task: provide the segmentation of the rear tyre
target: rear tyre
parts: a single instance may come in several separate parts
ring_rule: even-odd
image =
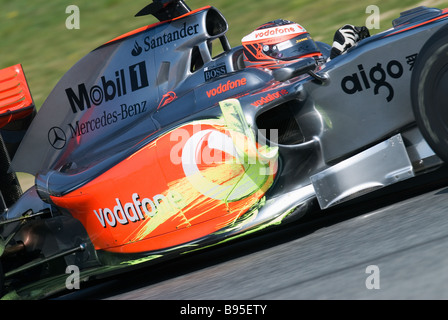
[[[448,163],[448,28],[444,27],[438,31],[427,41],[418,55],[415,63],[411,81],[411,95],[413,110],[417,124],[427,142],[433,150],[443,161]]]

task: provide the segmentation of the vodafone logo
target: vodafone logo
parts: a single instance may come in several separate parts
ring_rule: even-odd
[[[273,37],[279,35],[285,35],[290,34],[295,32],[295,28],[293,27],[274,27],[276,28],[271,28],[266,30],[266,31],[256,33],[254,37],[260,39],[264,38]]]
[[[281,26],[269,28],[267,29],[257,30],[248,35],[242,39],[242,43],[252,41],[266,39],[275,38],[279,36],[291,35],[300,34],[308,31],[299,24],[291,24],[289,25]]]
[[[210,89],[211,90],[206,91],[207,97],[210,98],[215,96],[237,88],[242,86],[246,86],[247,82],[247,78],[243,78],[233,81],[229,80],[225,83],[220,83],[218,87]]]
[[[259,175],[254,179],[248,173],[244,165],[237,162],[237,151],[231,137],[217,130],[211,129],[207,129],[196,133],[188,139],[182,151],[182,165],[185,175],[194,188],[202,194],[212,199],[230,202],[244,198],[248,196],[258,189],[260,181],[255,180],[267,178]],[[239,167],[239,171],[234,169]]]
[[[267,94],[267,95],[256,101],[250,104],[256,107],[262,106],[265,104],[275,100],[289,93],[286,89],[283,89],[276,92]]]
[[[166,196],[162,194],[157,194],[151,198],[141,198],[138,193],[132,193],[132,201],[128,202],[124,202],[118,198],[115,199],[116,204],[112,209],[107,207],[97,209],[99,210],[92,210],[103,228],[109,226],[113,228],[122,225],[128,225],[130,222],[135,223],[144,220],[148,218],[152,218],[157,215],[162,215],[169,216],[174,213],[183,208],[185,205],[184,199],[180,193],[174,190],[169,190]]]

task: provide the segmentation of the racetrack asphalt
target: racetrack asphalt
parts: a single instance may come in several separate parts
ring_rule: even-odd
[[[368,197],[364,202],[341,206],[319,214],[315,220],[280,228],[217,248],[159,266],[142,269],[61,297],[61,299],[167,300],[248,300],[369,299],[400,299],[448,299],[448,178],[435,172],[430,180],[417,180],[405,190],[385,189],[386,193],[373,198]],[[373,289],[369,284],[378,285]]]

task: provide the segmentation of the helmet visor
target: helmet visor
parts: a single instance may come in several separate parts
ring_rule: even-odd
[[[293,38],[282,42],[277,44],[269,45],[264,45],[263,50],[265,54],[275,59],[284,60],[289,60],[298,58],[309,54],[316,53],[320,52],[316,44],[312,39],[308,33],[304,33]]]

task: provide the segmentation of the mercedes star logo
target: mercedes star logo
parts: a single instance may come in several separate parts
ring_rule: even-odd
[[[61,149],[65,146],[66,142],[66,136],[64,132],[61,128],[57,127],[53,127],[49,130],[48,134],[48,138],[49,142],[53,148],[57,149]]]

